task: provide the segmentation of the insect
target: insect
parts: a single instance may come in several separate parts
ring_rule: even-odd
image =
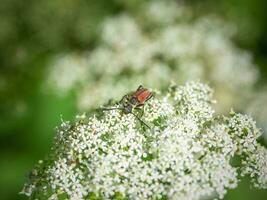
[[[113,110],[117,109],[121,110],[124,114],[128,114],[130,113],[134,115],[139,121],[149,128],[150,128],[140,117],[136,115],[133,111],[136,110],[142,111],[142,116],[144,111],[143,108],[144,104],[150,99],[152,98],[153,94],[152,92],[140,85],[135,92],[132,92],[123,96],[121,100],[119,102],[120,107],[110,108],[104,108],[101,110]]]

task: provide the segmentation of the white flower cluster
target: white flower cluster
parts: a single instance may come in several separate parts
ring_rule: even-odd
[[[238,48],[232,43],[231,38],[235,31],[233,27],[220,21],[213,16],[203,17],[195,19],[192,15],[189,8],[179,4],[175,1],[157,1],[149,1],[143,5],[143,9],[138,10],[130,15],[126,12],[114,17],[108,18],[102,25],[102,32],[96,47],[88,54],[84,54],[81,64],[86,60],[85,68],[86,73],[75,69],[71,70],[61,64],[57,65],[60,69],[56,70],[52,78],[56,85],[61,85],[65,86],[58,89],[68,90],[72,84],[76,83],[71,77],[87,76],[78,90],[78,107],[82,110],[89,110],[97,105],[101,105],[109,99],[124,94],[128,88],[134,88],[137,81],[138,82],[149,87],[164,89],[168,86],[171,80],[181,83],[190,80],[199,80],[208,81],[216,90],[215,97],[221,100],[221,104],[218,109],[223,112],[233,106],[240,108],[246,95],[257,80],[258,73],[254,65],[250,54]],[[78,63],[71,67],[80,68]],[[70,61],[63,61],[64,64]],[[70,82],[66,84],[65,80]]]
[[[266,104],[267,100],[267,86],[263,86],[259,91],[257,91],[250,96],[252,96],[246,109],[246,113],[248,113],[255,118],[259,125],[264,131],[263,137],[267,143],[267,108]]]
[[[45,161],[41,161],[33,172],[29,182],[25,186],[23,193],[38,199],[69,199],[73,200],[84,199],[180,199],[189,200],[213,197],[223,198],[228,189],[237,187],[239,174],[251,176],[256,187],[267,187],[267,150],[255,141],[260,134],[253,120],[247,116],[231,112],[229,117],[216,117],[212,108],[212,90],[205,84],[190,82],[183,86],[172,85],[168,92],[153,98],[145,104],[142,119],[151,126],[151,130],[146,127],[132,114],[122,114],[119,110],[102,111],[90,117],[81,116],[76,123],[65,122],[59,127],[51,157]],[[240,166],[232,166],[231,161],[236,155],[241,156]]]
[[[73,53],[71,54],[64,55],[64,54],[56,56],[56,57],[51,63],[50,61],[50,66],[47,73],[48,73],[48,78],[46,82],[46,83],[49,87],[50,88],[57,89],[55,90],[60,91],[59,95],[63,95],[74,88],[74,87],[80,83],[80,84],[86,80],[87,68],[87,63],[86,58],[82,55],[81,55]]]

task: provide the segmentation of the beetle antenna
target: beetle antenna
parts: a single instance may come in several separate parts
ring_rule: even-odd
[[[132,114],[142,123],[147,127],[150,129],[152,128],[148,125],[140,118],[135,114],[132,112],[130,113]]]
[[[101,108],[98,110],[104,111],[117,110],[122,110],[122,108],[116,107],[113,107],[109,108]]]

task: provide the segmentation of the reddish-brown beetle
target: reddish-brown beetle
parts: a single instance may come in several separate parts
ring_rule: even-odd
[[[133,110],[138,109],[143,111],[142,109],[144,105],[144,103],[148,101],[153,95],[153,93],[148,90],[141,85],[140,85],[136,91],[125,95],[119,102],[120,107],[112,108],[105,108],[102,110],[112,110],[116,109],[123,110],[121,111],[125,114],[129,114],[130,113],[132,114],[145,125],[149,128],[151,128],[142,120],[134,113],[133,114]]]

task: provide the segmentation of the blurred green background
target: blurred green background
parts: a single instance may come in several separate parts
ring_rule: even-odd
[[[137,9],[140,5],[140,0],[131,0],[126,3],[121,0],[90,0],[86,1],[78,0],[26,0],[22,1],[16,0],[1,0],[0,7],[0,174],[0,199],[27,199],[19,194],[26,179],[27,174],[37,161],[48,153],[51,147],[54,134],[54,128],[60,123],[61,117],[66,120],[72,120],[77,112],[74,102],[74,94],[70,93],[63,97],[42,92],[42,83],[45,79],[47,63],[52,56],[60,52],[82,51],[89,50],[95,46],[99,29],[99,24],[103,19],[126,10]],[[192,0],[184,2],[193,8],[194,12],[203,15],[214,13],[237,25],[238,33],[235,38],[236,45],[253,53],[254,59],[259,68],[261,81],[259,85],[267,83],[267,2],[263,0],[220,0],[216,1],[208,0]],[[229,191],[225,199],[267,199],[267,191],[251,189],[246,179],[236,190]]]

